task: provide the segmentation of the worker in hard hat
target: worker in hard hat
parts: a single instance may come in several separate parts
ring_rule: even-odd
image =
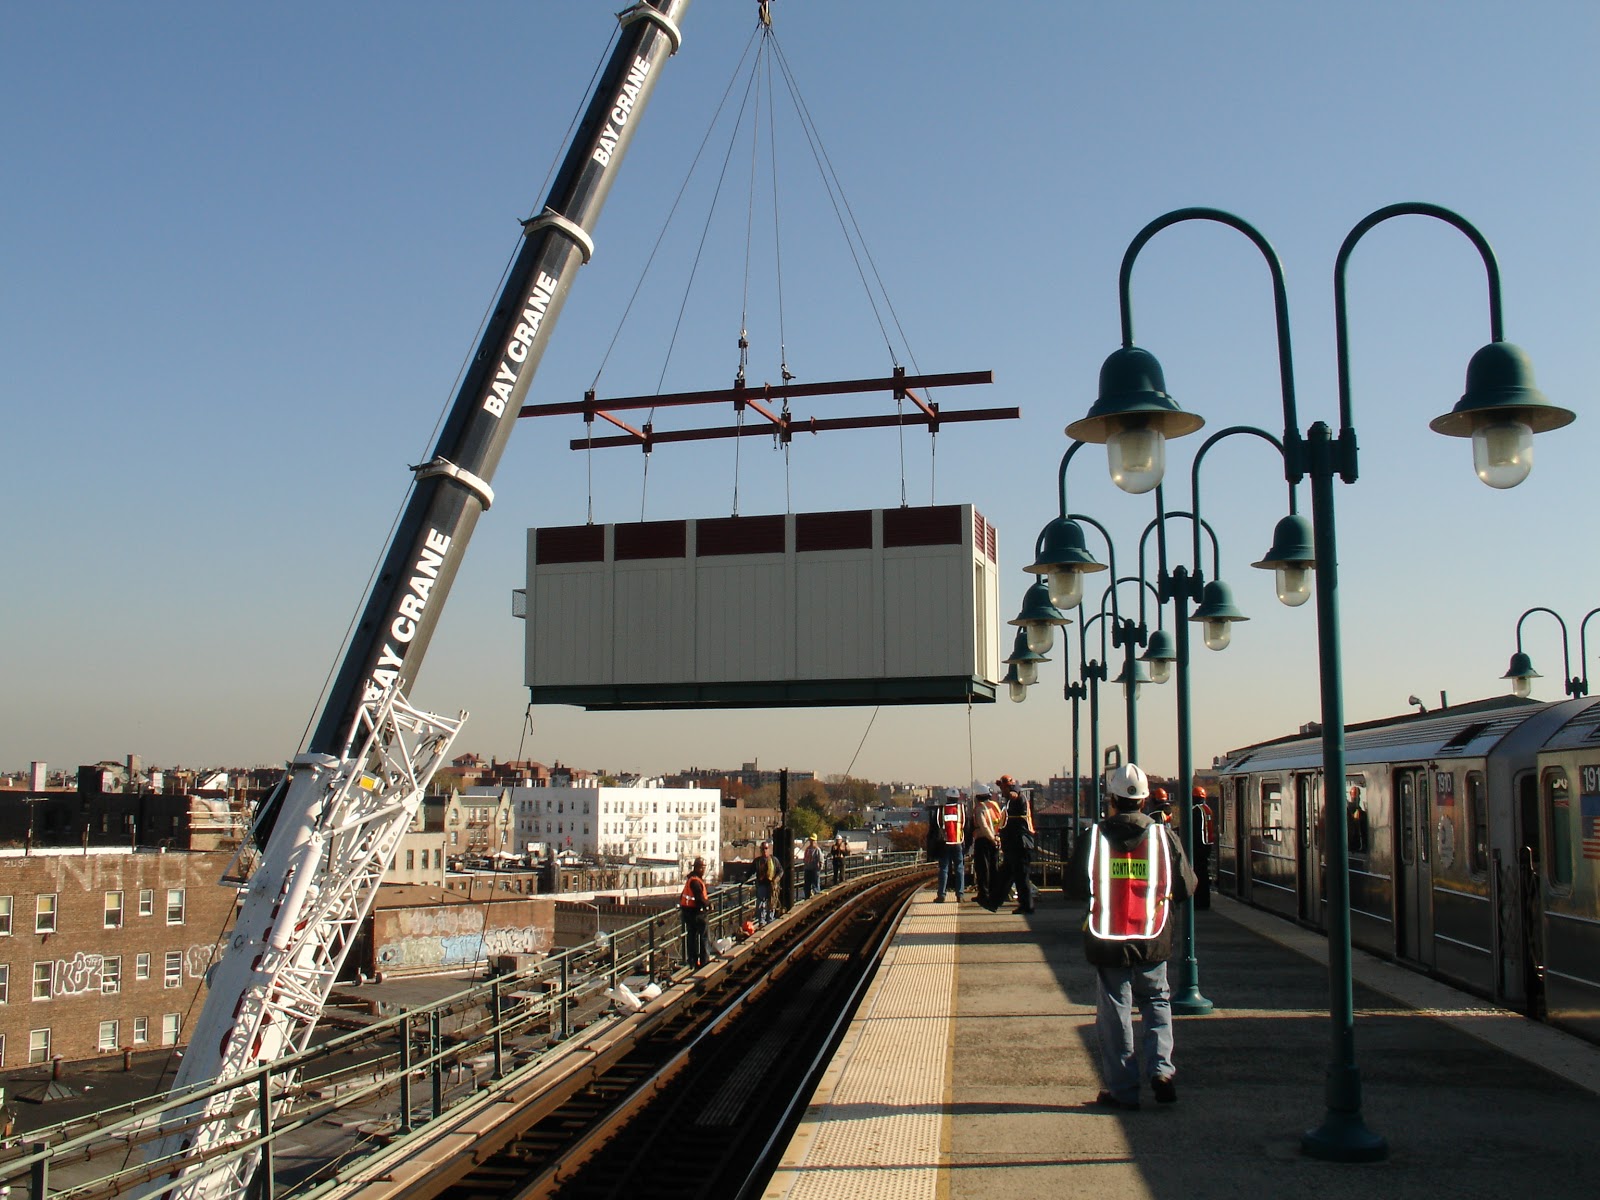
[[[947,891],[952,891],[954,901],[959,903],[965,888],[964,862],[965,816],[961,793],[955,789],[947,789],[937,812],[937,832],[939,836],[938,877],[936,902],[944,903]]]
[[[1013,914],[1028,914],[1034,911],[1036,890],[1031,883],[1031,864],[1035,847],[1036,832],[1030,800],[1023,792],[1013,777],[1006,773],[997,780],[996,786],[1004,812],[1004,823],[1001,828],[1001,841],[1004,853],[1004,876],[991,897],[991,909],[998,909],[1008,889],[1006,878],[1015,889],[1017,904]]]
[[[993,911],[998,909],[1004,888],[999,876],[999,858],[1000,828],[1003,818],[999,803],[995,800],[992,787],[987,784],[979,784],[975,794],[973,829],[973,867],[978,903]]]
[[[1139,810],[1151,793],[1145,771],[1130,762],[1111,771],[1106,784],[1113,813],[1087,830],[1078,842],[1069,874],[1069,892],[1090,902],[1083,938],[1088,961],[1097,968],[1097,1032],[1105,1087],[1091,1103],[1101,1108],[1134,1109],[1140,1108],[1141,1064],[1133,1036],[1132,1008],[1139,1007],[1144,1052],[1142,1070],[1158,1103],[1175,1103],[1173,1035],[1167,965],[1172,949],[1172,908],[1191,896],[1197,883],[1174,831]]]
[[[1195,910],[1206,910],[1210,908],[1210,869],[1212,846],[1215,840],[1214,815],[1204,787],[1197,784],[1193,789],[1190,814],[1194,860],[1194,867],[1198,882],[1194,895]]]

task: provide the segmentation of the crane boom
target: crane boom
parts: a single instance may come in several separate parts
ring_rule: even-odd
[[[466,715],[448,719],[414,709],[404,697],[416,675],[478,517],[493,501],[490,483],[577,268],[593,254],[591,231],[664,61],[680,44],[679,24],[690,0],[644,0],[618,15],[623,28],[539,214],[524,223],[524,239],[429,460],[416,468],[414,486],[305,753],[297,756],[256,829],[262,852],[228,943],[208,974],[209,991],[172,1090],[200,1094],[162,1123],[165,1131],[148,1158],[154,1177],[142,1194],[181,1200],[235,1200],[244,1195],[260,1157],[259,1142],[271,1113],[252,1090],[214,1087],[305,1047],[378,885]]]

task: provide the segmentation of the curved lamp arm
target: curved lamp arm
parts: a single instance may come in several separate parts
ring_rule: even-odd
[[[1147,242],[1163,229],[1185,221],[1204,220],[1219,223],[1243,233],[1258,249],[1266,261],[1271,275],[1279,356],[1280,385],[1285,432],[1283,445],[1286,479],[1295,484],[1303,475],[1300,450],[1300,440],[1293,374],[1291,339],[1285,282],[1281,263],[1273,247],[1253,225],[1232,213],[1208,207],[1190,207],[1170,212],[1150,222],[1132,241],[1125,252],[1119,276],[1119,301],[1123,344],[1125,348],[1133,346],[1130,282],[1134,260]]]
[[[1397,216],[1414,215],[1431,217],[1452,225],[1468,237],[1480,254],[1487,273],[1491,341],[1504,341],[1502,315],[1500,274],[1496,258],[1486,239],[1472,224],[1455,212],[1437,205],[1421,202],[1402,202],[1381,208],[1370,214],[1355,226],[1345,238],[1336,258],[1334,281],[1336,336],[1336,354],[1341,440],[1352,425],[1349,380],[1345,277],[1347,261],[1356,243],[1376,225]],[[1353,462],[1352,471],[1346,482],[1354,482]]]

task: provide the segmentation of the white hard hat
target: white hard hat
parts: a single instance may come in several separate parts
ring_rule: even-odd
[[[959,790],[954,788],[950,788],[945,790],[945,799],[959,800],[961,798],[961,794]]]
[[[1139,800],[1149,797],[1150,791],[1146,773],[1135,764],[1129,763],[1110,772],[1107,782],[1107,788],[1111,796]]]

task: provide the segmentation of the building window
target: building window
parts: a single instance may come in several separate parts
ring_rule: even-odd
[[[12,932],[13,897],[9,895],[0,896],[0,936],[9,936]]]
[[[120,928],[123,924],[124,901],[124,893],[120,890],[105,893],[104,916],[104,927],[110,929]]]
[[[137,1045],[149,1043],[148,1017],[133,1017],[133,1031],[132,1042]]]
[[[3,1068],[5,1064],[5,1036],[0,1033],[0,1068]]]
[[[102,961],[101,980],[101,990],[103,994],[114,994],[120,992],[121,974],[121,956],[105,956]]]
[[[30,1031],[29,1037],[29,1064],[35,1064],[49,1063],[50,1058],[51,1032],[49,1028]]]
[[[5,964],[0,964],[0,1006],[9,1002],[9,965]]]
[[[415,869],[415,850],[408,848],[406,852],[406,870],[411,871]]]
[[[185,913],[185,896],[184,889],[167,889],[166,900],[166,924],[171,925],[180,925],[184,923]]]
[[[33,969],[32,999],[37,1000],[50,1000],[53,990],[53,962],[34,962]]]
[[[41,894],[36,897],[36,933],[52,933],[56,931],[57,923],[57,894]]]
[[[161,1044],[165,1046],[177,1045],[181,1028],[181,1016],[177,1013],[169,1013],[162,1016]]]
[[[153,916],[154,906],[154,889],[141,889],[139,893],[139,916]]]
[[[181,986],[183,974],[183,955],[181,951],[169,951],[165,953],[164,972],[164,988],[173,989]]]
[[[120,1035],[119,1022],[115,1020],[100,1021],[97,1048],[102,1051],[116,1051],[119,1047]]]
[[[151,956],[147,951],[136,954],[136,980],[149,980],[151,972]]]

